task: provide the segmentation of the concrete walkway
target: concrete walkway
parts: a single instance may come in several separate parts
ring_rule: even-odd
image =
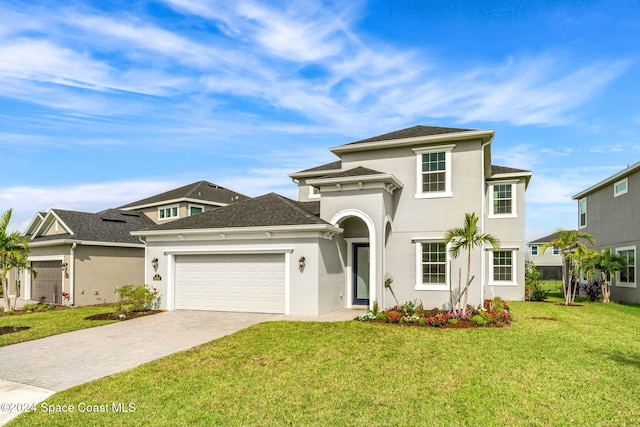
[[[230,334],[261,322],[282,320],[325,321],[351,320],[364,311],[344,309],[321,316],[288,316],[268,314],[185,311],[166,312],[127,321],[72,332],[12,345],[0,348],[0,359],[8,369],[0,371],[0,426],[18,415],[16,405],[40,402],[57,392],[110,375],[134,368],[140,365]]]

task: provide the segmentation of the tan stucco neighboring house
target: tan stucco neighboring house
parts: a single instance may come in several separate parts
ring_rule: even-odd
[[[31,249],[29,259],[32,268],[37,272],[36,276],[15,270],[10,273],[10,291],[14,296],[19,292],[23,301],[37,301],[41,299],[53,303],[64,303],[79,306],[115,301],[115,288],[127,284],[145,284],[145,245],[139,238],[132,236],[131,232],[196,214],[247,199],[244,195],[205,181],[200,181],[114,209],[93,213],[56,209],[37,213],[25,232],[30,238]],[[62,295],[68,295],[67,301]]]
[[[146,264],[157,259],[157,265],[146,272],[146,281],[160,290],[162,308],[280,313],[287,315],[318,315],[342,308],[370,307],[377,301],[382,308],[396,304],[384,284],[387,277],[393,277],[393,290],[400,301],[421,300],[426,307],[447,307],[450,300],[449,287],[457,288],[459,271],[466,272],[466,257],[453,260],[444,242],[445,231],[463,225],[465,213],[476,213],[480,219],[480,232],[493,234],[501,240],[499,251],[485,246],[472,251],[472,274],[474,278],[468,302],[475,305],[495,296],[511,300],[524,300],[525,225],[525,192],[531,176],[530,171],[491,165],[491,146],[495,131],[422,126],[410,128],[331,148],[338,160],[291,174],[298,187],[297,201],[272,193],[188,218],[184,218],[132,233],[146,242]]]

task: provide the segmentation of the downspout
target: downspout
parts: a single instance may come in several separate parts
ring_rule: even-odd
[[[481,234],[485,234],[485,218],[486,210],[485,206],[487,202],[485,194],[486,183],[485,172],[485,148],[491,143],[491,139],[485,143],[481,145],[481,177],[482,175],[481,184],[481,222],[480,226],[481,230]],[[483,243],[481,250],[481,294],[480,292],[482,306],[484,306],[485,292],[486,268],[486,257],[485,244]]]
[[[75,250],[78,244],[74,242],[71,247],[70,252],[70,306],[75,306]]]

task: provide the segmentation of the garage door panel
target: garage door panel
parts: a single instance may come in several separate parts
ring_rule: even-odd
[[[284,254],[258,254],[244,255],[235,254],[231,255],[176,255],[175,298],[175,309],[192,309],[276,313],[284,313],[285,306],[284,271]]]

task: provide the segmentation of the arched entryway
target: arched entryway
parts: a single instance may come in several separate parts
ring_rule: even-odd
[[[346,253],[345,268],[347,291],[347,307],[362,306],[371,307],[376,298],[376,246],[375,229],[369,216],[359,210],[349,209],[340,212],[333,217],[331,223],[343,229],[343,236],[347,249]]]

